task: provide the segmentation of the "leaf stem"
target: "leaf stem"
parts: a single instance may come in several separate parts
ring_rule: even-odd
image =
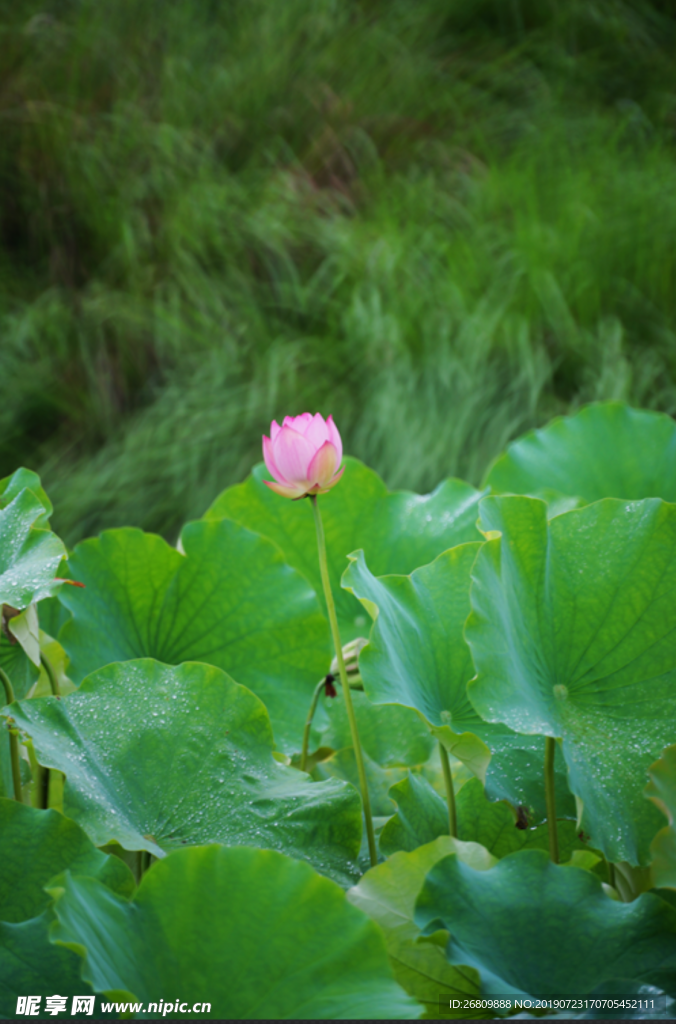
[[[38,809],[48,809],[49,805],[49,769],[45,768],[39,764],[37,758],[32,740],[27,740],[25,746],[27,751],[33,780],[32,789],[32,806]]]
[[[60,697],[60,689],[57,676],[49,659],[41,649],[40,654],[40,660],[49,680],[51,691],[54,696]],[[43,807],[48,808],[49,804],[50,770],[45,767],[42,780],[43,802]]]
[[[135,873],[137,885],[141,883],[142,878],[149,868],[152,862],[152,855],[146,850],[137,850],[135,858]]]
[[[352,740],[359,777],[371,865],[377,865],[377,851],[365,768],[354,709],[343,654],[335,606],[329,577],[324,532],[316,495],[310,495],[314,515],[321,577],[338,665],[346,709],[350,725]]]
[[[60,696],[60,690],[56,674],[51,663],[43,651],[40,651],[40,661],[48,677],[53,696]]]
[[[449,833],[451,837],[457,838],[457,817],[454,787],[448,751],[439,740],[439,750],[444,779],[447,798],[449,825]]]
[[[550,859],[555,863],[559,863],[559,852],[556,813],[554,765],[556,748],[556,740],[551,737],[546,737],[545,744],[544,776],[549,842]]]
[[[18,739],[8,722],[7,725],[9,732],[10,756],[13,782],[14,796],[15,800],[20,803],[23,803],[22,794],[19,749]],[[13,703],[15,699],[13,689],[9,678],[2,668],[0,668],[0,681],[3,685],[6,697],[6,704],[9,705]]]
[[[322,679],[317,685],[314,691],[304,730],[302,748],[300,762],[300,771],[306,771],[310,732],[319,697],[322,691],[325,687],[325,679]]]
[[[41,766],[41,772],[39,776],[40,790],[40,805],[42,809],[49,809],[50,777],[50,772],[49,768]]]
[[[9,678],[2,668],[0,668],[0,682],[2,682],[5,692],[7,705],[13,703],[15,699],[12,686]]]

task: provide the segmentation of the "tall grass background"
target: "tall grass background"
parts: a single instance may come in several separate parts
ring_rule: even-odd
[[[208,0],[17,0],[0,4],[0,477],[23,463],[39,471],[57,508],[54,525],[70,543],[110,525],[135,524],[173,537],[183,520],[199,515],[222,488],[241,479],[260,457],[260,436],[272,418],[309,409],[334,414],[349,450],[377,469],[391,486],[428,490],[449,474],[477,483],[489,462],[513,436],[592,399],[623,398],[646,407],[676,413],[676,1],[662,0]]]

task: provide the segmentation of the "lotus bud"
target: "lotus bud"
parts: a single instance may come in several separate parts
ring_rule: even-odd
[[[276,494],[296,500],[305,496],[325,493],[337,483],[344,471],[340,466],[342,458],[342,440],[331,416],[325,421],[320,414],[304,413],[296,417],[285,417],[281,428],[276,421],[272,421],[270,437],[263,436],[263,454],[266,467],[274,480],[265,482]]]
[[[356,689],[363,689],[362,679],[360,673],[358,662],[359,652],[368,644],[368,640],[360,637],[343,646],[342,650],[348,679],[351,688]],[[332,677],[337,677],[339,672],[337,657],[334,657],[331,666],[330,673]]]

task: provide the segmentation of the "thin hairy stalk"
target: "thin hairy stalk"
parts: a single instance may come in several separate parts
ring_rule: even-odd
[[[305,772],[307,762],[310,732],[319,697],[326,684],[326,680],[322,679],[317,685],[314,691],[304,729],[300,763],[300,770]]]
[[[550,858],[555,863],[559,863],[559,852],[556,813],[554,770],[554,763],[556,747],[556,739],[546,736],[545,751],[544,776]]]
[[[332,634],[350,729],[360,783],[371,864],[375,866],[377,862],[377,851],[365,768],[354,709],[343,654],[335,606],[329,578],[323,526],[316,496],[310,496],[315,521],[321,577]]]

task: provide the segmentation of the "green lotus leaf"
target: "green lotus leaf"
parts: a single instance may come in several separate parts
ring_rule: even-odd
[[[440,554],[431,564],[416,569],[410,576],[400,575],[377,578],[370,569],[362,551],[350,556],[350,563],[343,577],[342,586],[376,609],[376,617],[368,645],[360,653],[359,663],[365,691],[371,700],[378,703],[397,703],[417,709],[432,726],[453,725],[455,733],[463,733],[465,721],[477,722],[478,718],[467,697],[466,684],[474,673],[469,650],[462,637],[462,627],[470,609],[469,598],[470,572],[481,543],[468,543]]]
[[[83,974],[98,992],[126,990],[143,1003],[182,1000],[190,1006],[208,999],[212,1009],[201,1016],[227,1020],[257,1019],[404,1019],[417,1016],[420,1008],[393,980],[382,935],[376,925],[348,903],[340,888],[305,865],[273,851],[209,846],[174,852],[164,860],[154,864],[144,876],[132,903],[117,897],[94,879],[67,876],[54,908],[60,922],[51,935],[54,940],[82,948],[85,959]]]
[[[462,843],[446,835],[409,853],[396,853],[385,862],[369,870],[347,895],[351,902],[375,921],[383,930],[395,976],[405,990],[426,1005],[426,1015],[438,1016],[440,998],[475,998],[479,992],[479,975],[473,968],[449,965],[444,952],[447,935],[439,942],[420,941],[420,930],[414,922],[415,902],[426,876],[436,863],[453,853],[479,870],[490,868],[496,862],[485,850],[473,843]],[[464,1011],[457,1016],[468,1017]]]
[[[575,415],[555,419],[543,429],[531,432],[509,445],[507,451],[496,460],[488,470],[484,483],[497,493],[536,494],[550,499],[544,492],[550,490],[565,496],[579,496],[587,502],[612,497],[634,500],[657,496],[669,502],[676,502],[676,425],[671,417],[660,413],[634,409],[618,401],[590,404]]]
[[[485,739],[492,754],[486,778],[486,794],[492,800],[506,800],[513,805],[525,807],[532,824],[536,825],[547,819],[543,772],[545,743],[543,737],[518,735],[511,730],[494,723],[487,722],[484,729],[477,727],[477,733]],[[568,783],[568,771],[561,751],[558,744],[555,753],[555,781],[557,818],[576,820],[577,814],[575,799],[570,791]]]
[[[478,843],[498,859],[518,850],[528,848],[549,849],[547,826],[519,828],[514,811],[504,801],[488,801],[479,779],[471,778],[463,785],[456,796],[456,810],[459,840]],[[411,851],[449,832],[447,804],[423,776],[410,772],[407,778],[392,787],[388,796],[397,803],[397,813],[388,820],[381,833],[379,842],[381,851],[386,857],[397,851]],[[560,862],[569,860],[574,849],[586,850],[587,846],[578,836],[575,822],[567,820],[558,823]]]
[[[59,566],[66,553],[65,547],[57,536],[48,529],[38,528],[40,520],[44,518],[46,508],[31,490],[23,489],[4,507],[0,507],[0,605],[7,605],[20,610],[41,599],[52,595],[62,584],[53,582]]]
[[[521,849],[537,849],[550,850],[547,825],[519,828],[513,811],[505,802],[488,800],[478,779],[470,779],[462,788],[457,797],[458,830],[460,839],[481,844],[495,857],[500,859]],[[574,850],[587,850],[588,846],[579,836],[575,821],[563,820],[558,822],[559,852],[560,862],[564,863],[570,859]]]
[[[363,692],[352,691],[352,700],[357,720],[361,745],[365,753],[375,762],[385,768],[414,766],[426,762],[430,757],[434,744],[429,730],[419,715],[412,709],[399,705],[387,705],[373,704]],[[338,750],[351,745],[351,733],[342,693],[339,689],[336,697],[326,699],[325,706],[329,723],[322,735],[322,745]]]
[[[483,546],[473,569],[472,610],[465,631],[478,673],[467,689],[479,715],[521,732],[562,738],[562,751],[569,770],[569,786],[584,804],[581,826],[610,861],[647,864],[650,842],[660,825],[659,811],[642,797],[649,766],[673,737],[676,714],[676,655],[672,635],[676,625],[676,606],[671,595],[676,583],[676,508],[655,498],[633,503],[608,499],[547,521],[544,502],[524,497],[488,498],[481,505],[483,528],[503,534]]]
[[[361,834],[361,808],[358,793],[345,782],[314,783],[305,775],[273,759],[273,739],[268,713],[259,698],[214,667],[190,662],[174,668],[148,659],[111,665],[89,676],[76,692],[60,699],[44,697],[13,704],[9,710],[18,726],[31,736],[40,763],[65,772],[64,813],[78,822],[98,847],[114,840],[127,850],[147,850],[157,856],[185,844],[219,843],[277,848],[307,860],[347,885],[353,879]]]
[[[41,664],[40,639],[40,629],[36,604],[30,604],[22,611],[8,618],[5,614],[5,625],[7,634],[14,642],[19,644],[31,662],[39,669]],[[5,613],[8,609],[5,605]]]
[[[651,845],[652,863],[652,879],[655,886],[676,889],[676,745],[672,745],[664,751],[661,758],[649,768],[650,781],[644,792],[666,816],[668,820],[668,826],[660,830],[654,838]]]
[[[483,989],[497,993],[513,992],[542,996],[590,993],[611,979],[623,979],[670,987],[676,979],[676,909],[653,894],[644,894],[628,905],[608,898],[598,878],[579,867],[554,865],[542,850],[526,850],[506,856],[488,871],[476,871],[453,855],[438,862],[428,874],[416,904],[415,922],[423,931],[445,927],[451,934],[446,953],[450,963],[472,966],[481,972]]]
[[[400,782],[407,769],[397,768],[384,768],[363,752],[363,757],[370,799],[372,814],[379,817],[390,817],[396,808],[388,794],[394,783]],[[313,772],[313,777],[320,780],[331,779],[342,779],[353,785],[357,789],[361,788],[353,747],[348,747],[337,751],[317,764]]]
[[[39,610],[39,623],[42,630],[53,638],[57,638],[62,627],[70,618],[70,614],[60,600],[59,595],[40,601]],[[59,569],[59,577],[68,578],[69,568],[65,561]],[[60,593],[71,588],[67,585],[62,587]]]
[[[19,997],[30,995],[39,996],[41,1001],[40,1019],[44,1019],[45,998],[57,994],[67,997],[67,1019],[76,1018],[102,1019],[100,999],[96,999],[93,1014],[81,1013],[72,1014],[74,996],[85,996],[93,994],[90,985],[81,978],[82,959],[72,951],[63,947],[53,945],[49,940],[49,928],[54,919],[49,910],[30,920],[15,924],[0,922],[0,1019],[32,1019],[16,1012]],[[116,1019],[118,1014],[112,1013],[111,1018]]]
[[[122,895],[130,895],[134,888],[134,880],[129,870],[121,860],[103,853],[95,847],[77,824],[53,810],[38,810],[4,798],[0,803],[0,861],[2,868],[0,875],[0,920],[15,923],[38,916],[51,902],[43,887],[56,875],[68,868],[78,873],[98,877],[102,882]]]
[[[483,721],[467,697],[467,683],[476,674],[471,654],[463,635],[464,625],[470,610],[470,574],[481,544],[468,542],[441,554],[430,564],[417,569],[409,576],[376,577],[368,568],[362,551],[350,556],[350,564],[343,577],[343,585],[377,613],[368,644],[360,653],[359,664],[366,694],[373,703],[399,704],[416,709],[426,720],[433,734],[450,752],[483,779],[491,797],[529,806],[537,822],[546,816],[543,785],[544,742],[541,738],[525,739],[506,727]],[[557,794],[560,799],[559,814],[575,816],[575,806],[567,786],[565,766],[560,755],[557,759]]]
[[[476,526],[478,503],[483,494],[462,481],[452,479],[444,482],[431,494],[422,496],[409,492],[390,492],[377,474],[356,459],[346,456],[344,473],[339,485],[319,499],[325,532],[329,570],[337,607],[343,643],[364,633],[369,624],[363,610],[350,594],[340,590],[340,580],[348,554],[358,548],[363,548],[376,574],[406,573],[433,560],[439,553],[457,544],[480,539]],[[287,562],[302,573],[310,581],[324,608],[324,599],[318,565],[314,522],[310,502],[281,499],[262,482],[271,478],[263,464],[258,464],[245,482],[228,489],[217,498],[205,515],[207,519],[230,518],[274,541],[282,551]]]
[[[0,667],[10,680],[15,698],[20,699],[24,697],[35,683],[39,675],[39,671],[17,641],[14,642],[0,630]],[[6,702],[5,689],[0,684],[0,706],[4,706]]]
[[[50,666],[57,682],[59,694],[63,696],[73,692],[76,688],[72,681],[67,674],[68,660],[64,650],[58,642],[41,630],[40,637],[41,651],[49,661]],[[52,683],[43,665],[41,665],[40,675],[36,684],[30,695],[32,697],[50,696],[53,692]]]
[[[69,561],[72,577],[86,584],[85,589],[69,587],[60,599],[72,615],[58,637],[70,659],[69,675],[76,682],[107,663],[150,656],[170,665],[192,660],[207,662],[230,673],[264,700],[272,720],[278,749],[291,753],[300,749],[307,711],[316,682],[328,671],[330,661],[329,630],[313,592],[305,580],[284,562],[281,553],[268,541],[231,521],[187,523],[181,534],[182,555],[157,536],[134,529],[111,530],[78,545]]]
[[[20,468],[10,476],[0,480],[0,509],[4,508],[9,504],[25,489],[31,491],[43,507],[43,518],[36,524],[42,528],[48,528],[48,520],[53,512],[53,506],[42,486],[39,476],[31,470]]]
[[[415,773],[409,772],[408,776],[390,788],[389,797],[397,805],[397,812],[386,822],[380,835],[379,846],[381,853],[387,857],[400,851],[411,852],[422,846],[430,843],[440,837],[449,837],[449,821],[447,804],[425,778]]]

